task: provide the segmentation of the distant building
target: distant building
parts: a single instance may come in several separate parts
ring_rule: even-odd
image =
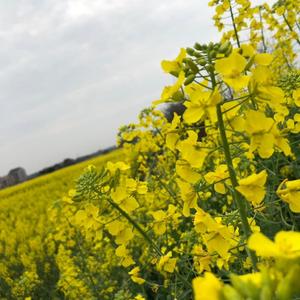
[[[26,172],[24,168],[18,167],[19,168],[15,168],[9,171],[8,175],[4,176],[5,177],[0,177],[0,189],[2,189],[19,183],[24,182],[27,178]]]
[[[12,178],[17,182],[21,182],[25,181],[27,177],[26,172],[24,168],[19,167],[14,169],[13,169],[9,171],[8,176],[10,176]]]

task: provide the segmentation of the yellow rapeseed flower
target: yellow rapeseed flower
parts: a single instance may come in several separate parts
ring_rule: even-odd
[[[247,64],[247,60],[241,55],[235,52],[233,52],[229,57],[223,58],[216,61],[215,66],[216,71],[221,75],[225,83],[227,83],[229,86],[238,91],[246,87],[247,87],[250,77],[246,75],[242,74]]]
[[[192,282],[195,300],[219,300],[221,297],[221,290],[223,286],[222,282],[212,273],[208,272],[206,272],[203,277],[196,277]]]
[[[143,278],[139,277],[140,268],[138,267],[136,267],[134,268],[129,272],[128,271],[129,276],[130,274],[131,276],[132,281],[136,283],[141,285],[142,284],[146,281]]]
[[[300,233],[291,231],[281,231],[276,234],[274,242],[269,239],[261,233],[257,232],[252,234],[248,242],[248,247],[252,250],[256,251],[257,255],[263,257],[271,257],[288,259],[292,259],[300,257]]]
[[[265,185],[267,177],[267,172],[264,170],[257,174],[252,174],[249,176],[243,179],[239,180],[239,186],[236,187],[236,190],[242,194],[245,198],[255,206],[259,205],[263,200],[265,196],[266,192],[264,185]]]
[[[296,180],[290,181],[286,180],[281,183],[278,188],[277,193],[282,200],[288,203],[290,208],[293,212],[300,213],[300,178]]]
[[[296,105],[296,106],[300,107],[300,88],[299,88],[293,91],[293,98]]]

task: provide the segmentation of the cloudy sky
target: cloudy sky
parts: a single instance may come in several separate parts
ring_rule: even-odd
[[[0,2],[0,175],[6,174],[11,167],[22,166],[30,173],[69,157],[75,158],[115,144],[115,136],[120,125],[135,121],[138,112],[159,97],[162,87],[172,80],[160,70],[160,63],[162,59],[175,57],[181,47],[190,46],[196,41],[200,42],[217,41],[218,36],[211,19],[214,10],[207,7],[207,0],[13,0]]]

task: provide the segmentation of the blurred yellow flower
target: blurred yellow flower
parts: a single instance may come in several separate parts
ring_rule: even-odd
[[[209,272],[205,272],[204,277],[196,277],[192,282],[195,300],[219,300],[221,297],[221,290],[223,286],[222,282],[213,274]]]
[[[300,257],[300,233],[291,231],[281,231],[276,234],[274,242],[269,239],[261,233],[257,232],[252,234],[248,242],[248,246],[250,249],[256,251],[257,256],[267,257],[271,257],[288,259],[292,259]]]

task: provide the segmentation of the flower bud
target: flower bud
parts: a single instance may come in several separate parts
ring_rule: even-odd
[[[192,74],[188,76],[184,82],[184,84],[185,86],[193,82],[196,76],[194,75],[196,74]]]
[[[231,44],[230,44],[226,52],[225,51],[225,56],[229,56],[231,53],[233,48]]]
[[[210,55],[211,58],[216,58],[217,52],[214,50],[212,50],[209,55]]]
[[[194,45],[194,48],[197,50],[201,51],[202,50],[202,46],[200,44],[196,42]]]
[[[226,53],[231,44],[230,41],[227,41],[221,45],[219,49],[219,52],[222,53]]]
[[[180,76],[179,75],[179,72],[177,71],[170,71],[170,74],[176,77]]]
[[[192,48],[188,47],[186,49],[187,54],[190,54],[188,55],[193,56],[194,55],[194,51],[196,51]]]
[[[208,50],[212,50],[214,47],[214,43],[212,42],[210,42],[208,46]]]
[[[193,72],[194,73],[198,73],[199,72],[199,68],[197,66],[192,60],[188,60],[187,63],[190,68]]]
[[[206,65],[206,61],[205,58],[200,58],[202,59],[198,59],[197,61],[199,65],[204,66]]]

